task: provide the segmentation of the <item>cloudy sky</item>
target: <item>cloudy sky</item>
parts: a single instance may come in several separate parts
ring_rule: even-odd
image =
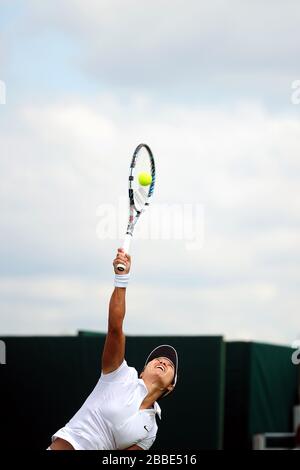
[[[129,160],[136,144],[147,141],[155,154],[158,174],[154,200],[136,235],[132,250],[133,262],[125,330],[129,334],[222,334],[227,339],[246,339],[289,344],[300,336],[300,189],[300,36],[299,27],[300,5],[298,1],[214,0],[208,2],[192,0],[81,0],[5,1],[0,2],[0,161],[1,181],[0,253],[0,334],[73,334],[79,329],[106,330],[107,306],[113,283],[111,263],[125,229],[127,178]]]

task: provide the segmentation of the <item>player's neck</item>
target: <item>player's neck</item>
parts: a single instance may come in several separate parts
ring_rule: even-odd
[[[161,395],[164,390],[160,388],[157,384],[153,383],[150,383],[144,380],[144,382],[148,391],[148,393],[144,399],[140,408],[140,409],[149,408],[153,407],[153,404],[159,399]]]

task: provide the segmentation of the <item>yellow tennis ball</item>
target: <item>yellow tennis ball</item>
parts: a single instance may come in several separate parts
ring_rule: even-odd
[[[143,172],[138,175],[138,178],[140,185],[144,186],[148,186],[150,185],[152,181],[152,177],[149,173]]]

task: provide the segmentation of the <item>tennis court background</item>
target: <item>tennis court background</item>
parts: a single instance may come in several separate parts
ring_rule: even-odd
[[[179,352],[179,376],[175,394],[161,401],[162,413],[158,436],[152,449],[196,449],[249,448],[252,432],[290,431],[292,426],[291,409],[297,398],[297,368],[291,362],[292,349],[279,346],[237,342],[225,343],[222,337],[177,337],[138,337],[128,336],[126,354],[128,364],[141,371],[148,353],[159,344],[171,343]],[[0,448],[14,448],[17,440],[19,448],[43,449],[48,446],[51,434],[66,423],[78,409],[96,384],[100,374],[100,361],[105,335],[82,333],[74,337],[13,337],[1,338],[6,342],[7,364],[0,367],[1,413]]]
[[[274,432],[293,432],[293,415],[292,408],[297,402],[298,396],[297,392],[298,372],[297,367],[292,362],[291,357],[294,350],[289,347],[251,342],[227,342],[226,347],[226,380],[224,428],[224,447],[228,449],[238,448],[243,449],[249,449],[252,445],[252,436],[257,433]]]

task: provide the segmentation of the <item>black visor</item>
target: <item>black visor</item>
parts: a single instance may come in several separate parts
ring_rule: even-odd
[[[174,378],[172,383],[175,387],[177,381],[178,363],[178,356],[176,351],[172,346],[168,345],[160,345],[151,352],[146,360],[145,365],[145,366],[151,361],[159,357],[164,357],[168,359],[173,363],[174,367]],[[169,393],[167,391],[166,395]]]

